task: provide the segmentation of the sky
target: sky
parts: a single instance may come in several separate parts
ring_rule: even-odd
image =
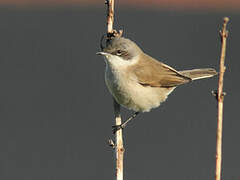
[[[221,9],[240,9],[240,1],[236,0],[220,0],[222,1],[216,0],[181,0],[183,1],[175,0],[130,0],[132,1],[126,0],[116,0],[116,4],[122,5],[128,7],[128,6],[139,7],[151,7],[166,8],[187,9],[216,9],[214,10]],[[34,6],[43,5],[100,5],[104,3],[104,1],[94,0],[89,1],[87,0],[0,0],[0,4],[5,5],[36,5]]]
[[[0,179],[7,180],[17,179],[22,180],[46,180],[113,179],[115,163],[113,149],[107,145],[108,139],[113,137],[110,127],[114,124],[112,98],[106,87],[104,80],[105,61],[95,53],[100,50],[99,45],[100,38],[106,31],[106,10],[103,4],[91,6],[45,6],[0,6],[0,109]],[[227,94],[224,101],[223,146],[223,179],[234,180],[239,180],[240,176],[239,111],[240,104],[239,65],[240,15],[238,11],[230,9],[221,10],[191,9],[186,10],[157,8],[142,8],[121,6],[116,4],[115,29],[123,29],[124,36],[136,42],[146,53],[178,70],[212,67],[218,70],[219,65],[220,47],[219,31],[221,27],[223,17],[227,16],[231,19],[228,25],[229,35],[227,42],[226,65],[226,71],[224,79],[224,90]],[[214,179],[215,158],[217,103],[210,91],[217,89],[218,76],[197,81],[178,87],[174,91],[162,105],[148,113],[142,113],[124,129],[124,144],[125,148],[124,173],[125,179],[136,179],[140,180],[153,179],[174,179],[193,180]],[[123,121],[133,113],[122,107],[122,115]]]

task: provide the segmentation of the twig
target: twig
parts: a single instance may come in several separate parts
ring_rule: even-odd
[[[116,145],[115,143],[116,160],[116,179],[119,180],[123,180],[123,162],[124,152],[125,150],[123,145],[122,130],[123,129],[120,129],[116,131],[115,136],[116,141],[115,139]],[[120,105],[114,100],[114,110],[116,125],[121,125]]]
[[[122,133],[122,129],[119,129],[115,134],[115,142],[114,146],[116,155],[116,180],[123,180],[123,164],[124,150]],[[114,0],[106,0],[105,4],[107,4],[107,37],[108,37],[107,41],[111,39],[113,37],[120,36],[122,35],[122,31],[117,32],[116,30],[113,30],[114,14]],[[121,120],[120,110],[120,106],[114,99],[114,110],[115,120],[116,126],[121,125],[122,121]]]
[[[224,64],[225,59],[226,45],[226,40],[228,35],[228,31],[226,29],[227,24],[230,18],[226,17],[222,20],[224,21],[223,24],[222,29],[220,32],[222,46],[221,48],[220,67],[218,87],[218,92],[217,96],[218,104],[218,115],[217,130],[217,134],[216,153],[216,163],[215,180],[220,180],[221,178],[221,173],[222,155],[222,133],[223,115],[223,103],[224,99],[223,86],[223,81],[224,73],[226,68]]]
[[[113,29],[114,17],[114,0],[106,0],[105,3],[106,5],[107,3],[107,33],[110,34],[108,33],[113,33]]]

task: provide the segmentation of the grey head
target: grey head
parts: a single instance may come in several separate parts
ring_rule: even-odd
[[[103,53],[110,54],[110,55],[119,57],[124,60],[129,61],[130,61],[143,52],[142,51],[133,41],[132,41],[126,38],[122,37],[116,37],[107,42],[107,46],[103,49]]]

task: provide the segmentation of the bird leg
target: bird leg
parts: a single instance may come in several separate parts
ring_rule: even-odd
[[[139,113],[140,112],[135,112],[133,115],[128,118],[125,122],[120,125],[116,125],[112,126],[112,129],[114,135],[118,130],[125,128],[128,122],[135,118]]]

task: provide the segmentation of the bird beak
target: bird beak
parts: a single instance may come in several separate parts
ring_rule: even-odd
[[[105,52],[97,52],[96,55],[101,55],[105,56],[109,54]]]

